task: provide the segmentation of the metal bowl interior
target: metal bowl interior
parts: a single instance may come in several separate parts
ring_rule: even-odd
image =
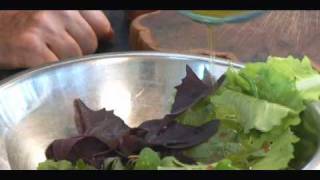
[[[81,98],[90,108],[99,109],[104,107],[108,110],[114,109],[116,115],[124,119],[129,126],[133,127],[148,119],[159,118],[168,112],[174,97],[175,86],[181,83],[181,79],[185,76],[185,67],[187,63],[195,72],[199,78],[203,78],[205,68],[209,67],[208,58],[197,56],[164,53],[146,52],[133,52],[135,53],[102,54],[50,65],[24,72],[1,83],[0,88],[0,169],[36,169],[38,163],[45,160],[45,149],[54,139],[67,137],[76,133],[73,118],[73,102],[74,98]],[[213,77],[218,78],[227,70],[228,64],[221,60],[216,60]],[[241,65],[233,64],[237,68],[241,68]]]

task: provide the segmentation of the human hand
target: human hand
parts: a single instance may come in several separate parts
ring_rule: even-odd
[[[113,30],[107,18],[102,11],[61,11],[0,11],[0,68],[4,69],[27,68],[61,60],[67,58],[74,57],[78,57],[89,54],[94,53],[97,48],[99,40],[107,40],[113,37]]]

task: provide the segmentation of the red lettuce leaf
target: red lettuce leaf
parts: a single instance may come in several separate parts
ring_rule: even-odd
[[[160,119],[161,120],[154,120],[144,123],[140,128],[144,129],[148,131],[145,136],[145,140],[149,146],[153,147],[154,146],[158,146],[167,148],[172,149],[183,149],[192,147],[200,144],[204,142],[211,137],[216,133],[219,125],[220,124],[218,120],[214,120],[207,123],[199,127],[190,126],[184,125],[178,123],[172,119],[168,119],[164,120]],[[153,128],[156,124],[157,128]]]
[[[118,139],[125,133],[130,129],[124,122],[121,118],[115,115],[113,111],[106,111],[104,108],[98,111],[94,111],[87,107],[80,99],[76,99],[74,102],[75,116],[75,120],[77,128],[79,133],[84,135],[93,136],[98,138],[109,146],[115,148],[116,144],[114,141]]]
[[[107,152],[109,156],[112,153],[107,145],[103,142],[98,139],[99,138],[88,136],[76,136],[78,137],[73,137],[65,139],[60,139],[53,141],[47,149],[46,152],[46,157],[49,159],[53,159],[57,161],[60,160],[67,160],[73,162],[75,162],[80,159],[84,160],[86,162],[96,166],[98,168],[100,163],[101,165],[101,159],[97,158],[101,153],[105,153]]]
[[[212,88],[211,84],[209,79],[206,79],[206,81],[201,81],[188,65],[186,68],[186,76],[182,81],[180,85],[175,87],[177,91],[174,102],[172,106],[171,113],[175,113],[179,112],[184,111],[189,107],[196,103],[197,102],[202,98],[207,96],[211,90]],[[211,76],[206,76],[209,77]]]

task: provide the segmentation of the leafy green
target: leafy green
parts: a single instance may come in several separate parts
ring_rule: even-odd
[[[214,170],[215,166],[214,165],[216,164],[200,164],[200,163],[196,165],[183,164],[183,163],[176,161],[175,160],[176,165],[175,167],[171,166],[172,167],[161,167],[163,166],[158,167],[158,170]]]
[[[240,168],[235,167],[229,159],[224,159],[220,161],[214,163],[208,164],[199,163],[194,165],[185,164],[179,161],[173,157],[169,157],[171,162],[169,166],[166,166],[162,165],[158,167],[158,170],[237,170]]]
[[[95,168],[94,167],[87,164],[82,160],[78,160],[74,166],[70,161],[64,160],[58,161],[50,160],[46,160],[46,161],[39,163],[38,167],[36,168],[39,170],[95,170]]]
[[[232,90],[243,93],[253,93],[256,97],[258,96],[255,89],[256,88],[254,84],[253,84],[242,76],[240,76],[238,71],[232,68],[229,68],[226,73],[226,78],[225,87]],[[258,64],[255,65],[258,66]],[[253,72],[252,70],[251,72]],[[222,90],[221,91],[222,93]]]
[[[174,166],[160,166],[156,169],[159,170],[214,170],[214,166],[212,166],[216,164],[200,164],[194,165],[184,164],[180,162],[177,160],[173,161],[174,164],[175,162]]]
[[[134,169],[137,170],[157,170],[157,167],[161,164],[161,160],[159,154],[151,149],[152,148],[145,148],[139,153],[139,157],[135,164]]]
[[[221,130],[207,142],[186,151],[185,153],[188,157],[192,157],[199,162],[204,163],[209,163],[221,161],[225,158],[230,159],[238,167],[244,169],[282,169],[286,168],[293,157],[293,143],[297,142],[298,138],[293,134],[289,128],[278,127],[266,133],[262,133],[257,131],[251,131],[248,135],[242,132],[238,132],[221,126]]]
[[[161,159],[158,153],[149,148],[145,148],[140,152],[139,157],[135,164],[135,168],[133,169],[140,170],[213,170],[217,168],[217,170],[231,170],[238,169],[231,164],[233,163],[229,160],[224,160],[220,162],[220,161],[216,163],[208,164],[199,163],[194,165],[191,165],[183,163],[178,160],[173,156],[168,156],[164,157],[161,161]]]
[[[249,134],[239,133],[240,138],[238,142],[242,147],[240,151],[233,153],[226,157],[232,161],[234,165],[242,169],[264,169],[269,170],[284,169],[288,167],[288,163],[293,159],[294,148],[293,144],[297,142],[298,138],[291,132],[290,128],[277,127],[270,131],[271,132],[263,133],[257,131],[253,131]]]
[[[294,148],[295,150],[294,154],[295,158],[291,161],[291,166],[299,168],[303,168],[304,165],[308,163],[313,156],[317,150],[318,148],[319,132],[318,130],[320,126],[319,122],[320,108],[320,101],[317,101],[312,103],[308,104],[306,110],[302,113],[301,117],[302,119],[302,123],[298,126],[293,128],[293,130],[297,136],[301,139],[298,143],[296,143]]]
[[[95,170],[96,168],[90,165],[85,163],[82,159],[81,159],[77,161],[74,167],[74,170]]]
[[[291,160],[294,158],[294,146],[300,139],[291,131],[292,127],[299,125],[301,122],[299,115],[305,108],[305,100],[311,97],[316,100],[320,91],[316,85],[311,88],[302,85],[314,80],[316,84],[319,77],[318,71],[313,70],[309,60],[305,58],[301,61],[297,60],[293,60],[289,58],[269,58],[268,63],[259,63],[247,64],[245,68],[238,71],[231,68],[226,72],[226,81],[223,87],[221,87],[215,95],[209,97],[212,102],[199,102],[197,107],[192,107],[198,111],[188,111],[189,114],[180,119],[186,120],[187,124],[197,125],[195,116],[202,117],[211,109],[211,115],[225,123],[233,126],[220,126],[219,132],[206,142],[200,145],[185,151],[186,155],[202,163],[210,163],[220,161],[226,158],[243,169],[286,169]],[[219,137],[221,133],[227,134],[225,139]]]
[[[197,119],[191,117],[206,114],[207,109],[212,109],[211,115],[223,121],[224,123],[232,121],[239,128],[221,126],[219,131],[225,131],[229,135],[226,140],[219,138],[219,132],[205,143],[186,151],[185,154],[197,160],[197,161],[206,163],[220,160],[224,158],[228,158],[238,166],[244,169],[283,169],[288,168],[288,164],[294,157],[294,146],[300,139],[292,132],[291,128],[300,124],[301,122],[299,115],[305,108],[306,100],[318,100],[320,93],[320,76],[318,72],[313,69],[309,59],[306,57],[301,61],[290,56],[286,58],[270,57],[266,63],[256,63],[248,64],[242,69],[238,71],[231,68],[226,72],[226,81],[223,87],[221,87],[216,95],[210,97],[212,102],[200,102],[197,111],[190,111],[188,115],[189,117],[188,124],[198,125],[191,121]],[[305,140],[300,143],[306,145]],[[200,105],[202,103],[202,109],[206,109],[202,111]],[[308,129],[306,122],[304,127]],[[182,119],[188,119],[186,116]]]
[[[128,169],[122,164],[120,157],[109,157],[111,158],[107,158],[104,160],[103,167],[104,170],[124,170]]]
[[[226,86],[227,88],[241,92],[242,92],[248,95],[274,103],[289,107],[290,108],[298,113],[302,111],[304,108],[303,100],[295,86],[295,82],[274,69],[267,66],[267,64],[257,63],[249,64],[243,69],[238,73],[234,71],[229,71],[229,75],[234,78],[227,78],[232,81],[227,81]],[[241,87],[241,91],[237,90]]]
[[[214,117],[213,105],[210,100],[210,96],[201,100],[196,104],[190,108],[176,119],[176,121],[180,123],[185,125],[198,126],[205,125],[203,124],[207,123],[213,119]]]
[[[215,105],[216,118],[223,120],[229,120],[234,121],[240,124],[244,129],[247,134],[251,129],[256,129],[265,132],[270,131],[273,127],[278,126],[282,123],[282,119],[288,116],[291,111],[289,108],[263,100],[248,96],[241,93],[229,90],[226,90],[220,95],[212,97],[212,101]]]
[[[187,156],[192,158],[198,162],[205,163],[211,163],[216,162],[230,155],[241,151],[242,149],[241,144],[239,144],[239,138],[238,133],[234,130],[230,128],[229,128],[222,124],[219,128],[218,132],[206,142],[187,150],[183,153]]]
[[[175,167],[176,165],[175,161],[177,161],[177,159],[173,156],[166,156],[168,157],[164,157],[161,161],[160,166],[165,167]]]
[[[262,145],[264,152],[265,153],[262,158],[258,158],[257,160],[254,160],[251,166],[252,169],[263,170],[271,170],[284,169],[288,167],[288,163],[294,158],[293,152],[294,154],[294,148],[293,143],[296,143],[299,139],[292,132],[289,128],[285,130],[281,128],[277,128],[275,129],[269,133],[264,134],[258,139],[260,144]]]
[[[286,58],[276,57],[269,57],[267,61],[267,65],[271,68],[277,71],[285,76],[290,79],[296,81],[296,87],[297,89],[305,100],[318,100],[320,95],[320,77],[319,73],[315,70],[313,68],[309,58],[305,57],[301,60],[295,58],[291,56],[290,56]]]
[[[216,170],[239,170],[239,168],[238,168],[233,165],[232,166],[232,161],[228,159],[224,159],[222,160],[216,164],[215,169]]]
[[[60,161],[56,161],[58,162],[51,160],[47,160],[44,162],[39,163],[38,167],[36,168],[39,170],[73,170],[73,166],[71,162],[64,160]]]

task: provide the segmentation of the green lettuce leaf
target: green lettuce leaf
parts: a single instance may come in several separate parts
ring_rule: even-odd
[[[305,57],[301,60],[295,58],[291,56],[290,56],[286,58],[276,57],[269,57],[267,63],[268,66],[278,72],[290,79],[296,81],[296,87],[297,89],[305,100],[319,100],[320,92],[320,76],[318,72],[314,69],[313,68],[309,58]]]
[[[230,128],[223,124],[221,124],[219,128],[217,133],[206,142],[185,151],[184,152],[185,155],[192,158],[198,162],[203,163],[211,163],[219,161],[235,153],[237,153],[243,150],[241,145],[239,142],[239,137],[238,132],[233,129]]]
[[[251,87],[252,85],[244,78],[240,76],[238,70],[231,68],[229,68],[226,73],[226,81],[220,91],[218,91],[218,95],[219,94],[224,91],[225,88],[230,89],[238,92],[245,93],[256,92],[251,90],[255,88],[256,87]]]
[[[239,170],[239,168],[238,168],[233,165],[231,160],[227,159],[224,159],[222,160],[216,164],[216,165],[214,169],[217,170]]]
[[[105,158],[103,165],[103,169],[106,170],[124,170],[128,169],[122,164],[120,157],[111,157],[106,159]]]
[[[69,161],[65,160],[57,161],[51,160],[47,160],[38,164],[37,170],[95,170],[97,169],[92,166],[87,164],[82,160],[78,160],[75,164],[73,164]]]
[[[192,164],[194,165],[185,164],[176,159],[175,157],[171,156],[167,156],[162,159],[160,157],[158,153],[149,148],[145,148],[140,152],[138,160],[136,161],[134,169],[137,170],[216,170],[232,170],[239,169],[234,166],[230,160],[226,159],[213,163],[206,164],[202,163]]]
[[[159,154],[151,149],[152,148],[145,148],[139,153],[139,157],[135,164],[134,169],[137,170],[157,170],[157,167],[160,166],[161,162],[161,160]]]
[[[213,104],[211,103],[210,96],[207,97],[201,100],[181,115],[180,116],[176,118],[176,121],[180,123],[185,125],[196,126],[200,126],[205,124],[212,120],[215,117],[213,109]]]
[[[47,160],[38,164],[37,170],[73,170],[73,166],[71,162],[65,160],[59,161],[49,160]]]
[[[298,142],[299,138],[293,134],[289,127],[285,130],[281,128],[277,128],[275,129],[269,133],[264,134],[258,139],[259,143],[264,143],[260,145],[262,145],[264,153],[265,153],[264,156],[253,161],[252,166],[251,164],[251,169],[258,170],[272,170],[285,169],[287,168],[289,163],[294,157],[294,148],[293,144],[297,142]]]
[[[166,156],[168,157],[164,157],[161,161],[160,166],[163,167],[175,167],[177,166],[175,162],[176,161],[178,160],[173,156]]]
[[[243,148],[240,152],[231,155],[227,157],[229,159],[238,167],[242,169],[273,170],[286,169],[291,161],[294,157],[294,144],[300,139],[293,134],[290,128],[277,127],[270,131],[271,132],[264,133],[253,131],[249,134],[240,134],[241,137],[239,142]]]
[[[156,169],[161,170],[237,170],[240,168],[235,167],[232,163],[232,161],[228,159],[224,159],[220,161],[215,163],[207,164],[200,163],[193,165],[185,164],[179,161],[173,157],[171,157],[167,158],[167,161],[170,161],[169,165],[167,162],[167,166],[163,165],[163,164]]]
[[[312,158],[313,156],[316,152],[318,148],[318,141],[320,137],[319,131],[318,130],[320,127],[320,120],[319,122],[320,114],[320,101],[316,101],[307,105],[307,106],[306,110],[302,113],[301,117],[303,122],[299,125],[293,128],[293,132],[301,139],[298,143],[295,144],[295,150],[294,154],[295,158],[291,161],[291,166],[300,169],[304,167]]]
[[[296,88],[295,81],[290,79],[279,72],[270,67],[263,63],[253,63],[251,64],[247,64],[245,68],[237,72],[230,70],[227,75],[227,80],[226,87],[229,89],[244,93],[248,95],[274,103],[289,107],[290,108],[298,113],[302,111],[304,108],[303,100],[300,94]]]
[[[245,132],[248,133],[252,129],[256,129],[265,132],[269,131],[276,126],[281,125],[283,119],[289,115],[289,113],[293,113],[289,108],[263,100],[259,99],[237,92],[229,90],[226,90],[220,95],[212,97],[212,101],[214,104],[217,119],[234,121],[238,123],[243,127]]]

